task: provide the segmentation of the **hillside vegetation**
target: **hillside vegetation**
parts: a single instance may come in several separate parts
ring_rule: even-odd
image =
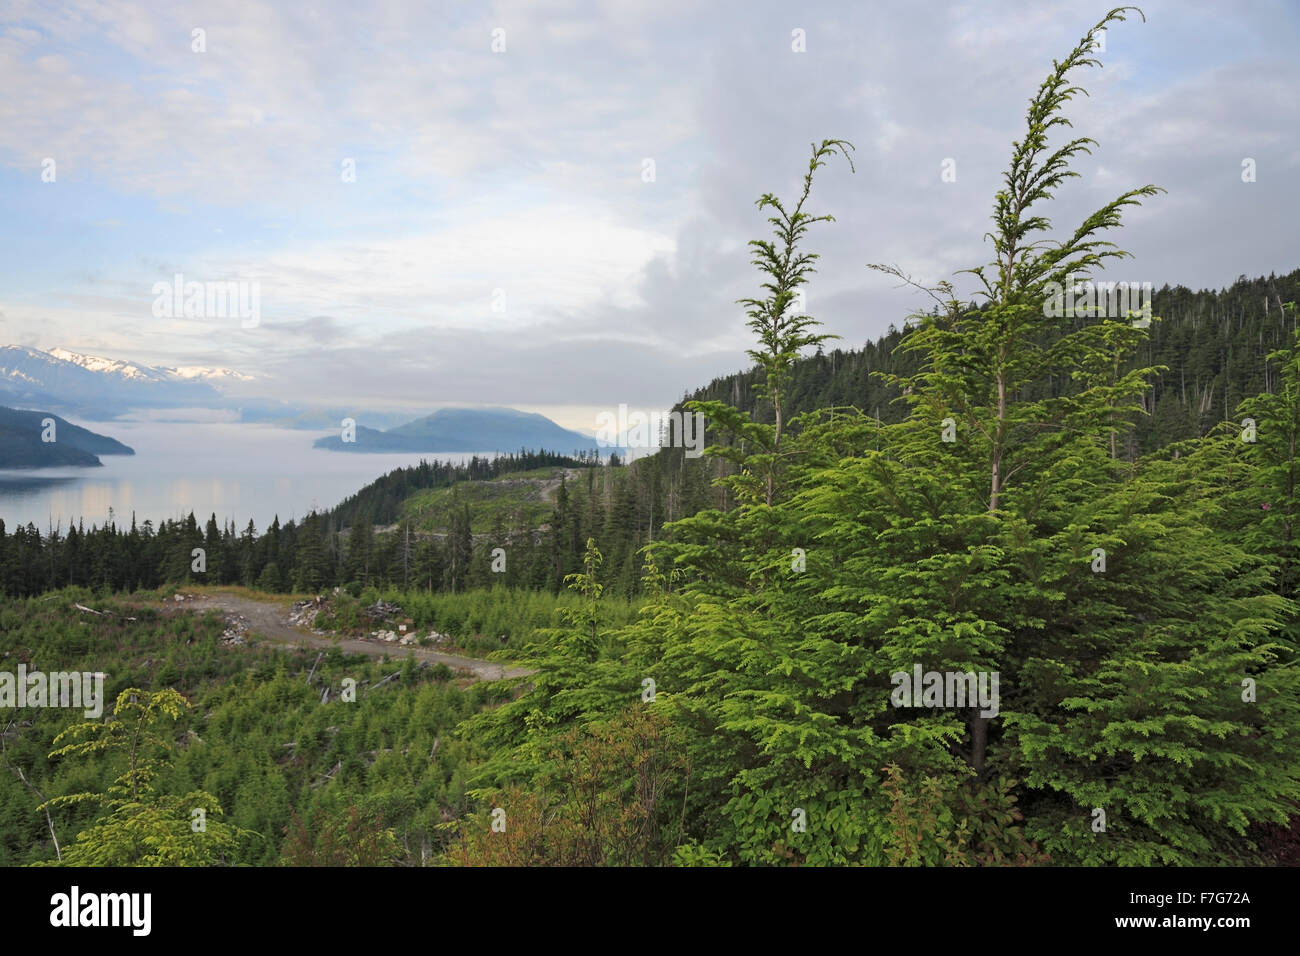
[[[485,531],[494,526],[540,529],[548,520],[554,507],[554,497],[562,477],[573,477],[577,469],[544,468],[525,472],[510,473],[485,481],[462,481],[448,488],[423,490],[414,493],[402,503],[397,523],[420,532],[449,532],[455,523],[456,514],[466,507],[470,510],[472,530]]]

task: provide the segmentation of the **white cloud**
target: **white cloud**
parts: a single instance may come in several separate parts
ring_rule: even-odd
[[[280,378],[285,394],[400,400],[411,382],[390,370],[436,377],[443,401],[586,403],[666,400],[746,363],[744,313],[734,300],[759,291],[746,242],[768,232],[756,196],[797,190],[810,141],[840,135],[857,143],[856,175],[837,160],[819,173],[810,208],[837,218],[810,231],[808,247],[821,254],[809,309],[852,347],[928,304],[864,265],[892,261],[928,283],[986,259],[989,208],[1027,103],[1046,72],[1099,15],[1056,0],[991,13],[984,4],[890,3],[863,8],[814,1],[794,11],[778,3],[555,2],[438,9],[418,2],[300,7],[261,2],[146,6],[110,0],[50,4],[16,0],[0,28],[0,88],[22,92],[0,98],[0,163],[34,180],[44,155],[58,158],[60,179],[106,201],[91,221],[125,223],[89,245],[74,209],[61,211],[67,242],[56,251],[46,287],[18,269],[0,283],[6,335],[160,364],[223,365]],[[1291,216],[1297,191],[1296,15],[1286,4],[1266,3],[1248,17],[1209,4],[1156,2],[1109,32],[1105,67],[1079,76],[1092,95],[1070,104],[1075,133],[1101,142],[1058,196],[1051,217],[1065,229],[1124,189],[1154,181],[1171,191],[1128,215],[1122,242],[1141,257],[1124,265],[1156,280],[1202,285],[1295,266]],[[261,283],[263,324],[257,331],[151,318],[149,286],[176,270],[198,280],[242,279]],[[1260,179],[1250,191],[1238,178],[1241,155],[1259,159]],[[808,53],[790,52],[789,29],[808,29]],[[507,53],[489,51],[493,27],[507,29]],[[357,183],[340,182],[342,158],[357,160]],[[190,51],[192,28],[207,30],[207,53]],[[56,218],[30,213],[29,230],[55,229]],[[940,182],[940,161],[957,160],[957,182]],[[656,160],[656,182],[640,181],[642,158]],[[152,237],[134,228],[133,217],[161,223]],[[491,310],[493,289],[505,290],[505,313]]]

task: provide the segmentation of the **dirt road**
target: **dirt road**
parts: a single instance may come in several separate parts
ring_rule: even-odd
[[[249,633],[277,643],[324,650],[336,647],[347,653],[402,660],[409,655],[418,660],[444,664],[453,670],[469,671],[479,680],[495,680],[529,675],[534,671],[518,667],[508,667],[500,663],[442,653],[416,647],[405,647],[353,639],[337,639],[312,633],[290,625],[286,609],[271,601],[260,601],[229,594],[202,594],[174,605],[178,609],[198,611],[215,610],[242,615],[249,623]]]
[[[558,477],[546,480],[541,484],[541,491],[543,500],[553,502],[555,501],[557,491],[561,483],[561,479]],[[579,474],[579,469],[573,468],[567,468],[563,470],[566,482],[571,486]]]

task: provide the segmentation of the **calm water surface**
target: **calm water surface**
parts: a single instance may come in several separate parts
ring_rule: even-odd
[[[129,526],[133,511],[138,521],[180,518],[193,511],[201,525],[214,512],[219,525],[232,518],[241,531],[251,518],[261,533],[277,515],[282,523],[334,505],[393,468],[417,464],[421,458],[460,462],[468,460],[473,453],[381,454],[340,453],[311,448],[321,432],[234,423],[78,422],[74,423],[112,437],[135,449],[135,456],[99,456],[105,467],[25,470],[0,470],[0,516],[8,530],[31,521],[44,531],[51,525],[66,528],[70,523],[103,524],[112,513],[119,526]]]

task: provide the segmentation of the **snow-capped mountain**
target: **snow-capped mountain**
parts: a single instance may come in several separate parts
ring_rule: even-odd
[[[119,376],[130,381],[156,382],[180,380],[194,380],[218,382],[243,381],[252,381],[253,377],[230,369],[195,366],[167,367],[143,366],[124,361],[74,352],[57,346],[46,354],[77,365],[90,371]]]
[[[157,370],[139,366],[128,362],[73,352],[57,346],[45,354],[51,356],[58,360],[71,363],[89,371],[122,378],[129,381],[146,382],[166,381],[166,377]]]
[[[184,366],[165,369],[177,378],[188,380],[202,380],[220,384],[224,382],[245,382],[254,380],[254,376],[223,368],[210,368],[194,366]]]
[[[215,407],[224,403],[217,385],[247,380],[251,377],[226,369],[197,367],[161,368],[79,353],[63,348],[44,351],[13,345],[0,347],[0,406],[35,407],[101,419],[122,413],[131,408],[162,408],[192,406]]]

